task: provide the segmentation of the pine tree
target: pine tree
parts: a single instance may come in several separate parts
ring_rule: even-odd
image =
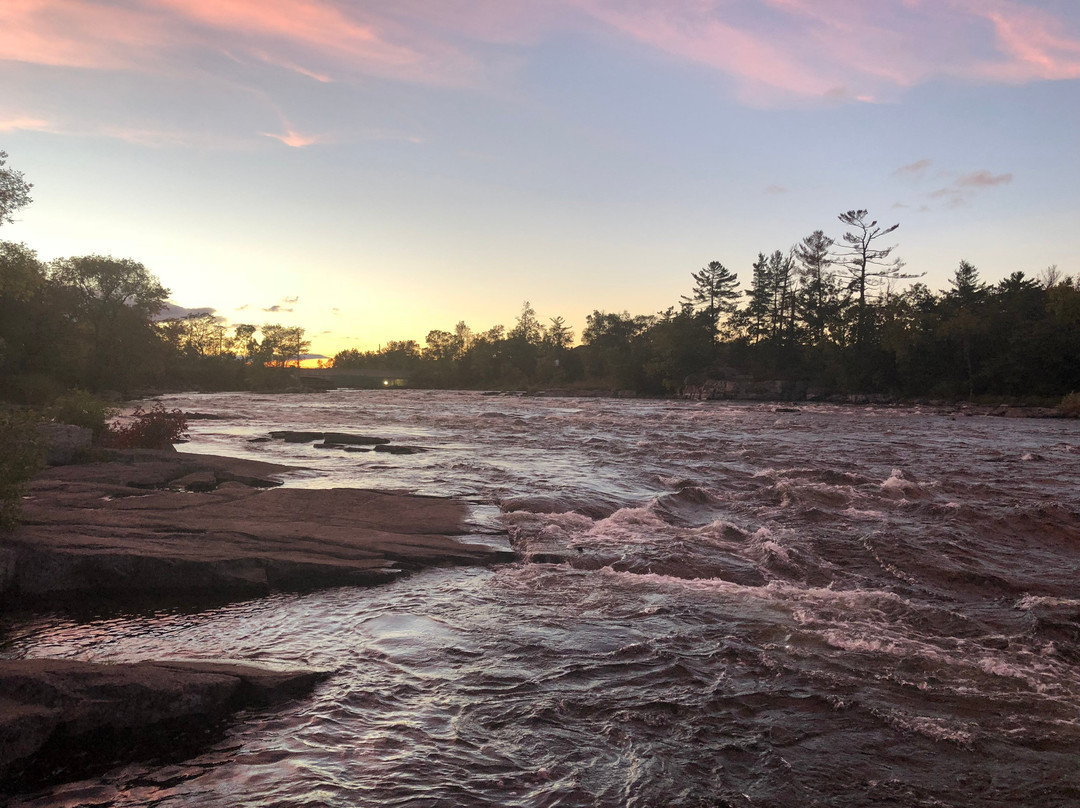
[[[690,296],[684,296],[680,299],[689,306],[701,307],[701,311],[709,325],[714,345],[717,340],[720,328],[720,319],[723,314],[730,314],[736,309],[739,296],[737,275],[726,268],[719,261],[712,261],[699,272],[691,273],[695,284]]]
[[[838,216],[839,220],[852,229],[841,237],[847,246],[837,258],[837,263],[844,268],[849,277],[848,290],[857,297],[857,309],[856,342],[861,344],[867,341],[869,330],[867,292],[892,280],[912,278],[917,276],[900,274],[904,263],[898,258],[887,261],[896,245],[885,248],[875,246],[880,239],[898,229],[899,223],[886,227],[879,226],[877,220],[867,222],[868,210],[861,209],[848,211]]]
[[[794,254],[799,264],[799,291],[796,306],[798,315],[805,327],[810,345],[818,345],[824,341],[830,325],[838,318],[841,307],[841,297],[834,273],[829,270],[832,264],[830,252],[835,242],[819,229],[803,239],[794,249]]]

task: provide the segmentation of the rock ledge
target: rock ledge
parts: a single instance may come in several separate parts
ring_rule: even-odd
[[[121,664],[103,664],[57,659],[0,660],[0,790],[18,791],[99,773],[111,767],[137,760],[180,760],[194,755],[217,739],[232,714],[242,709],[263,707],[309,693],[329,673],[306,670],[283,671],[248,665],[199,661],[158,661]]]
[[[248,597],[283,590],[380,583],[428,566],[482,564],[513,560],[511,551],[467,542],[465,505],[455,500],[358,489],[266,489],[286,467],[241,460],[175,452],[141,452],[102,462],[48,469],[33,482],[24,505],[22,527],[0,538],[0,599],[18,605],[98,598],[109,599],[176,599],[181,596]]]

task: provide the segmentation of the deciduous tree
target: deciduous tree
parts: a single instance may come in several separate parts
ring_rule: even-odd
[[[31,203],[32,199],[29,192],[33,186],[25,180],[22,172],[6,166],[7,153],[0,150],[0,225],[13,222],[13,212]]]
[[[70,293],[74,317],[86,333],[85,380],[95,390],[109,385],[122,388],[135,379],[146,366],[157,337],[150,325],[152,318],[164,306],[168,291],[144,265],[131,259],[119,259],[108,256],[91,255],[56,260],[49,267],[50,280]]]

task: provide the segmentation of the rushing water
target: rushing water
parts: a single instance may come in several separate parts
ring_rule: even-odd
[[[58,614],[6,619],[3,655],[121,661],[160,658],[224,658],[335,670],[311,698],[241,717],[221,743],[196,759],[173,765],[135,765],[15,800],[14,805],[442,806],[1079,806],[1080,791],[1080,423],[955,417],[930,412],[810,407],[783,413],[768,405],[585,399],[538,399],[408,391],[339,391],[317,396],[196,395],[166,398],[167,405],[226,417],[192,422],[190,450],[302,464],[287,484],[398,489],[459,497],[474,504],[476,532],[507,531],[522,561],[491,569],[437,569],[382,587],[281,595],[209,610],[76,618]],[[249,443],[272,429],[313,429],[372,434],[431,450],[408,456],[350,453],[279,442]]]

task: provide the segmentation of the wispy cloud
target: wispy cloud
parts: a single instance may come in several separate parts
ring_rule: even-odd
[[[209,148],[240,147],[244,142],[238,135],[226,136],[205,131],[182,130],[175,128],[116,124],[98,120],[78,120],[78,113],[72,114],[65,110],[59,110],[57,119],[51,120],[31,115],[13,114],[6,116],[0,111],[0,132],[33,131],[64,135],[74,135],[102,137],[143,146],[192,146]]]
[[[899,176],[907,176],[922,179],[934,162],[930,159],[921,159],[912,163],[902,166],[893,173]]]
[[[8,118],[4,118],[0,117],[0,132],[12,132],[21,130],[28,131],[52,131],[53,128],[49,122],[43,119],[26,116],[15,116]]]
[[[100,69],[175,72],[195,51],[228,52],[236,59],[269,63],[325,83],[334,79],[334,73],[349,76],[359,74],[444,85],[461,82],[480,67],[472,56],[450,39],[426,32],[423,19],[403,20],[376,3],[347,0],[132,0],[122,5],[102,0],[4,0],[0,5],[0,58],[46,65]]]
[[[859,100],[888,100],[907,88],[937,77],[1012,82],[1080,78],[1080,30],[1034,3],[1017,0],[877,0],[872,3],[853,3],[848,0],[764,0],[758,4],[735,0],[640,0],[632,4],[614,0],[566,0],[625,35],[681,61],[703,65],[735,78],[739,96],[750,104],[773,105],[814,98],[826,101]]]
[[[1070,36],[1061,20],[1049,11],[1015,0],[952,0],[955,4],[974,16],[983,18],[993,25],[998,46],[1004,58],[976,63],[973,69],[975,75],[992,80],[1020,83],[1038,80],[1073,79],[1080,78],[1080,41],[1074,33]]]
[[[980,170],[960,177],[955,181],[955,185],[960,188],[984,188],[1007,184],[1011,183],[1013,179],[1013,173],[1007,173],[995,175],[988,171],[984,170]]]
[[[768,195],[781,195],[787,193],[789,189],[780,185],[774,184],[764,188],[764,193]]]
[[[931,193],[930,198],[944,201],[951,207],[960,207],[968,204],[973,195],[987,189],[1009,184],[1013,181],[1013,173],[994,174],[986,170],[980,170],[956,177],[951,183]]]
[[[132,67],[136,62],[134,58],[146,43],[152,46],[168,40],[168,21],[151,13],[143,6],[125,7],[93,0],[5,0],[0,5],[0,59],[56,66],[104,69],[120,69]]]
[[[317,135],[302,135],[290,129],[286,134],[266,133],[260,133],[263,135],[280,141],[286,145],[295,148],[301,148],[315,144],[324,140],[324,137]]]
[[[532,45],[563,33],[622,38],[680,63],[694,65],[727,77],[738,99],[755,106],[889,101],[917,84],[944,77],[972,81],[1014,83],[1080,78],[1080,34],[1075,15],[1068,19],[1037,0],[877,0],[858,4],[849,0],[625,0],[396,0],[113,0],[0,0],[0,60],[43,66],[146,74],[170,81],[193,77],[228,82],[237,80],[228,70],[238,70],[244,81],[271,86],[285,71],[316,83],[364,83],[373,78],[440,87],[480,86],[500,81],[538,53]],[[273,133],[264,121],[252,131],[296,148],[322,141],[305,121]]]
[[[283,296],[278,302],[271,306],[262,308],[262,312],[273,313],[291,313],[295,312],[294,306],[300,301],[299,295]]]

